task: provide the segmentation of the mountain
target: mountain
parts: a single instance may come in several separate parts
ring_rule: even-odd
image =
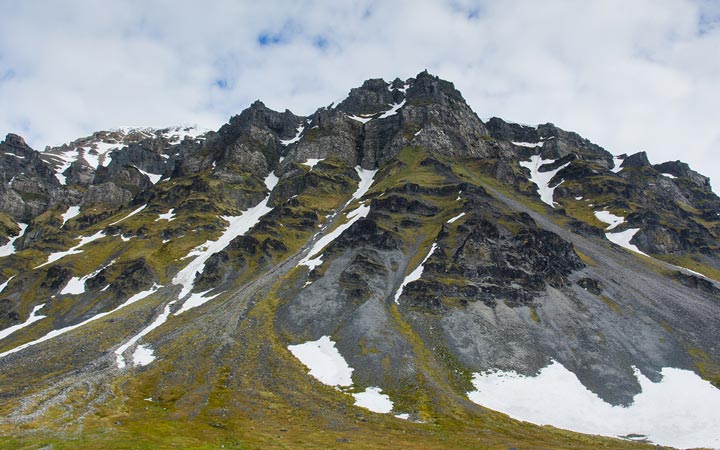
[[[424,72],[404,81],[367,80],[341,101],[321,108],[308,117],[271,110],[258,100],[215,132],[189,127],[101,131],[59,147],[36,151],[12,133],[0,144],[0,277],[0,443],[9,448],[376,448],[525,448],[646,447],[639,439],[674,446],[719,446],[720,326],[720,200],[707,179],[680,161],[651,165],[645,152],[616,156],[575,133],[547,124],[531,127],[495,118],[482,122],[452,83]],[[534,417],[516,407],[553,407],[559,389],[574,404]],[[626,437],[620,440],[532,425],[517,418],[582,432]],[[617,427],[610,416],[625,414]]]

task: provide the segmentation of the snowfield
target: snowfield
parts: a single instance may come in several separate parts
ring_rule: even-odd
[[[511,372],[475,373],[472,381],[476,390],[468,393],[469,399],[476,403],[507,414],[514,418],[542,425],[549,425],[584,433],[618,437],[633,435],[645,436],[654,443],[682,448],[695,447],[720,447],[720,390],[690,371],[671,368],[662,369],[662,382],[654,383],[636,369],[635,374],[643,391],[636,395],[632,405],[625,407],[610,405],[585,388],[573,373],[569,371],[560,363],[554,361],[534,377],[527,377]]]

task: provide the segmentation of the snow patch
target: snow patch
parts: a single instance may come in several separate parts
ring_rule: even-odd
[[[448,224],[452,224],[453,223],[462,217],[467,213],[463,212],[458,215],[452,218],[447,221]]]
[[[406,285],[421,278],[422,274],[424,270],[424,265],[429,258],[433,254],[437,247],[436,243],[433,243],[430,250],[423,260],[410,274],[406,276],[401,285],[397,291],[394,299],[396,304],[399,304],[399,299]]]
[[[20,324],[14,325],[4,329],[0,330],[0,340],[10,335],[19,330],[28,326],[33,323],[46,317],[47,316],[41,315],[37,315],[37,312],[45,306],[44,303],[34,307],[26,321]]]
[[[282,140],[280,141],[281,145],[286,146],[290,145],[297,142],[301,139],[302,135],[302,133],[304,130],[305,126],[301,124],[297,127],[296,132],[297,130],[296,136],[288,140]]]
[[[619,157],[614,155],[613,160],[613,164],[614,162],[613,168],[609,169],[614,173],[619,173],[622,169],[621,165],[624,161],[624,158]]]
[[[325,385],[332,386],[340,389],[352,386],[352,374],[354,369],[349,366],[329,336],[323,336],[319,339],[296,345],[289,345],[288,350],[309,369],[309,374]],[[389,413],[393,408],[393,403],[388,396],[381,393],[380,387],[368,387],[365,391],[352,394],[356,405],[378,413]]]
[[[62,222],[61,229],[65,224],[66,222],[80,214],[80,207],[78,206],[70,206],[64,214],[62,214],[63,224]]]
[[[163,214],[159,214],[158,218],[154,221],[156,222],[162,220],[170,221],[174,220],[175,216],[174,212],[174,208],[170,208],[167,213]]]
[[[671,174],[667,173],[662,173],[661,175],[671,179],[676,179],[677,177]]]
[[[220,293],[210,296],[205,295],[211,290],[207,290],[207,291],[199,293],[192,293],[190,297],[184,302],[182,306],[178,311],[173,314],[177,316],[184,312],[202,305],[220,295]]]
[[[322,258],[319,256],[313,259],[310,258],[319,254],[324,248],[338,237],[358,220],[367,216],[371,208],[362,204],[358,208],[346,214],[348,221],[338,227],[315,243],[310,251],[298,264],[307,266],[311,272],[316,267],[322,264]],[[370,189],[374,181],[374,177],[378,170],[366,170],[357,165],[355,169],[360,179],[358,187],[346,205],[355,200],[362,198]]]
[[[392,411],[393,407],[393,403],[387,395],[381,393],[381,389],[378,387],[368,387],[364,392],[354,393],[353,396],[355,399],[355,405],[365,408],[377,413],[388,413]]]
[[[402,102],[395,104],[390,105],[391,109],[385,112],[380,116],[379,115],[378,119],[383,119],[397,114],[400,108],[401,108],[405,105],[406,101],[407,100],[403,99]]]
[[[636,369],[635,374],[642,389],[629,407],[611,406],[584,387],[573,373],[554,360],[535,377],[526,377],[511,371],[474,374],[472,382],[476,390],[468,393],[469,400],[489,408],[503,412],[516,419],[586,433],[617,437],[632,435],[645,436],[656,444],[682,448],[697,447],[720,447],[720,390],[690,371],[666,367],[661,371],[663,378],[659,383],[653,383]]]
[[[135,366],[143,366],[147,365],[151,363],[156,359],[154,355],[153,350],[151,347],[144,345],[138,345],[132,355],[133,362]]]
[[[370,170],[364,169],[359,165],[355,167],[355,169],[360,179],[357,190],[355,192],[352,197],[352,199],[360,199],[368,192],[374,181],[374,177],[378,170]]]
[[[323,249],[332,242],[361,218],[367,217],[371,207],[363,204],[346,215],[348,221],[339,226],[316,242],[310,251],[298,264],[307,266],[311,272],[316,267],[322,264],[322,256],[312,257],[320,254]]]
[[[65,251],[53,253],[48,256],[48,261],[34,268],[36,269],[45,266],[54,262],[66,256],[82,253],[84,251],[79,249],[92,242],[105,237],[104,231],[100,231],[90,236],[81,237],[80,243],[69,249]]]
[[[60,293],[62,295],[79,295],[85,293],[85,282],[90,278],[94,277],[101,271],[115,262],[115,259],[104,265],[103,265],[93,272],[89,274],[82,277],[75,277],[71,278],[63,289]]]
[[[137,214],[143,210],[147,207],[147,204],[146,204],[142,206],[133,211],[124,217],[110,224],[109,226],[112,226],[117,224]]]
[[[407,90],[412,85],[408,84],[404,84],[403,87],[394,89],[405,94]]]
[[[125,361],[122,355],[126,350],[136,343],[143,337],[167,321],[168,317],[169,317],[171,308],[175,301],[170,301],[164,308],[162,313],[149,325],[125,343],[115,350],[116,360],[117,367],[121,369],[125,367],[126,365]],[[136,358],[133,354],[133,360]],[[152,349],[151,354],[152,356]]]
[[[309,369],[309,374],[324,384],[331,386],[337,386],[346,387],[352,385],[352,375],[353,369],[347,363],[335,346],[335,343],[331,340],[329,336],[322,336],[320,339],[296,345],[289,345],[288,350]]]
[[[72,277],[60,293],[62,295],[77,295],[85,293],[85,288],[84,284],[87,278],[86,276],[81,278],[77,277]]]
[[[518,142],[512,141],[512,144],[523,147],[532,148],[538,148],[543,147],[544,143],[545,142],[530,143],[532,142]]]
[[[315,165],[324,160],[325,159],[308,159],[308,160],[300,164],[310,167],[310,170],[312,170]]]
[[[89,166],[96,170],[101,166],[106,167],[109,165],[112,159],[109,153],[113,150],[125,148],[125,145],[115,142],[110,142],[100,141],[102,142],[97,142],[88,146],[82,147],[84,151],[83,156],[84,160],[88,163]],[[93,144],[95,147],[93,150]]]
[[[624,217],[614,215],[608,211],[595,211],[594,214],[597,219],[602,222],[608,224],[607,231],[614,229],[625,221]]]
[[[630,242],[635,235],[640,229],[638,228],[632,228],[620,232],[612,233],[606,233],[605,235],[607,239],[616,244],[624,248],[643,255],[648,256],[637,248],[636,246],[630,243]]]
[[[128,300],[111,311],[100,313],[80,323],[59,329],[50,331],[42,337],[26,343],[7,351],[0,353],[0,358],[38,344],[56,337],[65,333],[81,327],[89,323],[97,320],[114,313],[155,293],[161,286],[154,285],[151,289],[137,293],[128,299]]]
[[[162,179],[163,175],[153,174],[142,170],[136,167],[137,170],[141,173],[149,178],[150,182],[154,185],[156,184]]]
[[[0,293],[2,293],[5,289],[9,283],[15,276],[14,274],[13,276],[9,277],[4,283],[0,284]]]
[[[364,116],[348,115],[346,116],[351,119],[359,122],[364,124],[372,120],[375,117],[372,115],[368,116]]]
[[[191,139],[198,139],[211,130],[196,125],[191,125],[189,126],[179,126],[171,127],[161,130],[161,135],[171,143],[180,143],[185,137],[189,137]]]
[[[529,161],[523,161],[519,162],[519,166],[529,169],[531,173],[529,180],[538,187],[538,192],[542,201],[555,209],[555,203],[553,199],[554,190],[562,183],[562,181],[551,188],[549,184],[551,180],[559,171],[568,166],[571,163],[569,162],[551,171],[542,172],[539,170],[543,165],[555,163],[555,160],[543,160],[540,155],[533,155]]]
[[[24,235],[24,233],[28,226],[28,224],[18,223],[20,230],[17,236],[11,237],[6,244],[0,247],[0,257],[3,257],[11,255],[15,253],[16,249],[14,245],[17,240]]]

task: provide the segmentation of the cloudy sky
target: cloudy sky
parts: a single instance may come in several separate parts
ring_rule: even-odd
[[[408,78],[427,68],[432,73],[454,82],[480,117],[498,116],[513,121],[531,124],[550,122],[577,132],[617,154],[647,150],[652,163],[681,158],[720,185],[720,0],[510,0],[262,1],[213,0],[197,1],[171,0],[0,0],[0,134],[18,132],[36,149],[69,141],[97,130],[125,126],[161,126],[196,123],[214,129],[259,98],[272,108],[306,115],[342,96],[368,78]]]

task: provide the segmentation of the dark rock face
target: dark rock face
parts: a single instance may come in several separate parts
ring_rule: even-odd
[[[54,174],[53,168],[41,159],[39,153],[31,149],[20,136],[8,134],[3,142],[0,142],[0,211],[6,212],[17,221],[26,223],[49,209],[53,205],[52,196],[53,192],[59,189],[60,185]]]
[[[540,135],[537,129],[533,127],[507,122],[497,117],[493,117],[485,124],[490,134],[493,138],[508,141],[517,142],[536,143],[540,142]]]
[[[67,183],[71,185],[88,186],[92,183],[95,178],[95,171],[81,161],[79,160],[72,163],[69,168],[62,173],[66,177]]]
[[[611,167],[612,161],[612,155],[601,147],[580,136],[576,133],[563,130],[550,123],[538,125],[537,131],[544,143],[542,150],[543,156],[555,159],[563,157],[573,153],[580,158],[597,161],[607,167]]]
[[[56,292],[65,286],[72,277],[72,271],[65,267],[58,265],[54,265],[49,268],[45,279],[40,286],[46,288],[52,292]]]
[[[120,266],[120,273],[110,285],[110,289],[118,299],[124,299],[137,292],[150,288],[157,279],[153,269],[143,258],[141,258]]]
[[[396,89],[390,90],[391,85],[380,79],[371,79],[364,82],[361,87],[352,89],[347,98],[334,107],[350,114],[357,115],[374,114],[388,109],[387,105],[400,102],[403,98],[402,93]]]
[[[261,101],[256,101],[238,116],[235,116],[215,134],[208,137],[207,146],[211,154],[216,155],[217,159],[225,165],[236,166],[246,171],[264,175],[275,169],[283,149],[280,143],[280,139],[290,139],[295,135],[296,129],[303,119],[287,111],[280,113],[270,110]]]
[[[379,226],[371,216],[367,218],[363,218],[354,223],[350,228],[331,244],[328,250],[347,248],[355,248],[366,245],[370,245],[374,248],[382,250],[398,250],[400,243],[393,233]]]
[[[362,160],[361,151],[361,129],[360,124],[348,118],[345,113],[337,109],[320,109],[306,121],[302,139],[288,152],[288,161],[304,162],[309,159],[323,159],[333,156],[351,167],[360,164]],[[372,163],[366,163],[363,167],[370,168],[374,167]]]
[[[133,197],[131,192],[125,189],[123,189],[111,182],[107,182],[102,184],[90,186],[83,197],[81,203],[81,207],[86,207],[90,205],[102,204],[111,208],[115,208],[129,204]]]
[[[439,307],[438,299],[444,296],[458,299],[461,305],[480,300],[488,306],[494,306],[500,301],[511,307],[530,304],[540,291],[544,291],[546,284],[560,288],[568,284],[568,275],[584,266],[574,251],[572,245],[553,233],[538,228],[522,228],[518,233],[514,234],[490,221],[480,218],[473,218],[458,228],[465,236],[449,260],[434,254],[426,263],[425,268],[429,280],[433,276],[444,277],[449,276],[466,281],[462,286],[452,286],[449,291],[442,284],[431,281],[422,281],[410,284],[407,292],[412,305],[433,308]]]
[[[433,206],[422,201],[398,195],[390,195],[380,199],[372,199],[372,208],[378,211],[384,211],[392,213],[406,213],[423,216],[431,216],[437,214],[438,210]]]
[[[625,158],[620,167],[627,168],[635,168],[652,167],[645,151],[636,153]]]
[[[707,191],[711,189],[709,178],[704,176],[693,170],[687,164],[680,161],[670,161],[652,166],[659,172],[664,173],[668,173],[676,177],[686,178],[699,188]]]

